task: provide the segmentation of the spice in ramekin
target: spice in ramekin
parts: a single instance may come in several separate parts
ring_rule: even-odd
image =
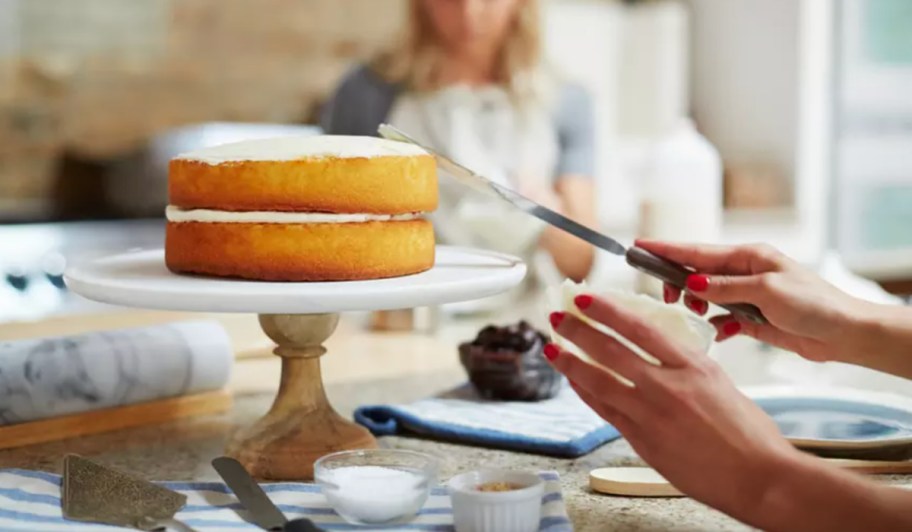
[[[507,482],[501,481],[494,481],[481,484],[476,489],[482,492],[501,492],[518,490],[522,488],[522,486]]]

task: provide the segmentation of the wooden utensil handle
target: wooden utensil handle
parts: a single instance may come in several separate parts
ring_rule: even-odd
[[[626,259],[629,265],[664,282],[681,289],[685,289],[687,278],[695,272],[677,263],[663,258],[641,248],[633,247],[626,252]],[[742,303],[723,304],[719,306],[739,316],[759,324],[768,323],[761,310],[752,304]]]

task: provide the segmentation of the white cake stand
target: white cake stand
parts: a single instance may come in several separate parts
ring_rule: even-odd
[[[435,267],[421,274],[383,280],[322,283],[285,283],[257,282],[173,274],[165,267],[163,250],[138,251],[99,259],[67,269],[65,276],[68,287],[73,291],[93,300],[124,306],[186,311],[258,313],[261,328],[277,345],[274,353],[283,359],[280,386],[271,410],[253,425],[238,432],[229,443],[226,452],[240,461],[258,478],[276,480],[312,480],[314,460],[328,453],[342,450],[376,447],[376,441],[366,429],[345,419],[333,410],[324,392],[319,359],[326,351],[323,345],[336,328],[340,312],[400,309],[472,300],[495,295],[518,285],[525,276],[526,268],[520,259],[496,253],[462,248],[438,247]]]

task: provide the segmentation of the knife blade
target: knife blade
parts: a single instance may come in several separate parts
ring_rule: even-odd
[[[212,460],[211,464],[249,513],[253,523],[266,530],[273,531],[298,532],[322,532],[310,519],[302,518],[287,520],[283,513],[275,506],[261,487],[251,476],[244,466],[233,458],[222,456]]]
[[[388,124],[381,124],[377,132],[386,139],[408,143],[419,147],[435,157],[439,167],[463,184],[482,193],[508,203],[522,211],[583,240],[598,248],[623,257],[629,265],[664,282],[681,289],[686,288],[686,279],[695,272],[682,265],[658,256],[642,248],[634,247],[628,249],[615,239],[589,228],[537,203],[526,197],[506,187],[494,182],[424,145],[400,130]],[[751,304],[739,303],[718,305],[753,322],[762,324],[767,322],[760,309]]]

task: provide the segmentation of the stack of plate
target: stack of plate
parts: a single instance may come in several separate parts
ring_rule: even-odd
[[[742,388],[743,392],[750,397],[775,420],[781,431],[796,447],[820,456],[844,459],[830,461],[835,465],[867,474],[908,474],[912,468],[912,461],[905,461],[912,456],[912,397],[849,388],[776,386]],[[590,487],[596,492],[617,495],[640,497],[674,497],[683,495],[657,472],[648,467],[607,467],[590,471]]]
[[[743,392],[750,397],[774,419],[785,437],[797,447],[817,455],[829,457],[880,460],[899,460],[912,458],[912,397],[848,388],[804,388],[785,386],[743,388]]]

